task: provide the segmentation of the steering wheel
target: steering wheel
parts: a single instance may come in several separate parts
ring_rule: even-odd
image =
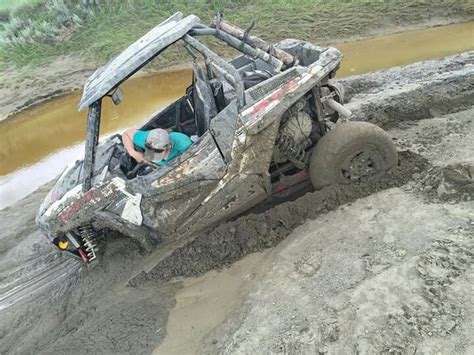
[[[147,163],[142,162],[138,162],[135,167],[127,173],[127,179],[131,179],[137,176],[142,176],[146,175],[150,173],[154,170],[154,167]]]

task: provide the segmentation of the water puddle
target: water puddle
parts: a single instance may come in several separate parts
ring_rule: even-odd
[[[245,300],[248,293],[256,282],[257,274],[268,268],[267,252],[248,255],[231,266],[220,271],[211,271],[200,277],[183,280],[183,287],[176,296],[176,305],[169,315],[166,327],[166,338],[152,354],[199,354],[204,341],[214,342],[218,339],[207,339],[215,328],[226,320],[234,310],[239,309]]]
[[[343,52],[344,58],[341,68],[338,72],[338,77],[344,77],[388,68],[417,62],[429,59],[433,59],[474,49],[474,22],[464,23],[406,32],[346,43],[339,44],[335,46]]]
[[[86,112],[77,112],[76,108],[81,93],[74,93],[45,103],[24,112],[0,124],[2,135],[0,142],[0,208],[9,205],[59,174],[68,162],[82,155],[82,143],[85,137],[85,124]],[[337,76],[343,77],[434,58],[474,49],[474,22],[470,22],[417,31],[408,32],[336,45],[345,55],[341,69]],[[134,78],[123,84],[124,100],[119,106],[115,106],[108,100],[104,103],[101,130],[102,137],[140,123],[152,114],[182,94],[191,81],[191,74],[189,70],[184,70]]]

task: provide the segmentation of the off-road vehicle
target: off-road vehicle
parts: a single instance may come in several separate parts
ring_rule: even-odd
[[[391,140],[380,128],[365,122],[340,122],[343,116],[351,116],[344,106],[342,89],[332,81],[341,63],[342,53],[335,48],[317,46],[301,40],[287,39],[272,45],[217,17],[207,26],[195,16],[176,13],[153,29],[93,74],[86,82],[78,110],[88,108],[85,156],[67,167],[41,206],[37,216],[37,224],[55,246],[90,263],[97,255],[97,244],[105,243],[110,229],[139,240],[145,246],[159,237],[163,240],[185,236],[240,214],[273,195],[289,193],[298,186],[310,180],[316,190],[332,184],[345,184],[375,179],[397,163],[397,153]],[[156,169],[133,161],[124,148],[120,135],[113,135],[98,143],[102,101],[111,97],[117,105],[121,101],[120,85],[171,45],[184,47],[189,53],[193,68],[193,79],[183,96],[150,118],[140,129],[150,130],[158,127],[198,137],[189,149],[167,166]],[[227,61],[197,39],[208,35],[240,52],[235,59]]]

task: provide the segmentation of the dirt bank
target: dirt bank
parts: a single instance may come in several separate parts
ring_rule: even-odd
[[[37,233],[32,221],[46,188],[0,212],[0,223],[3,227],[0,237],[0,353],[151,353],[161,342],[191,344],[196,353],[295,352],[405,352],[438,350],[443,353],[469,353],[470,330],[474,318],[470,285],[473,281],[472,268],[472,170],[474,153],[471,136],[474,129],[473,108],[456,113],[467,105],[463,100],[452,100],[451,85],[464,85],[458,80],[434,80],[440,75],[465,78],[472,68],[469,52],[455,60],[433,61],[418,65],[419,71],[433,68],[417,78],[413,65],[407,71],[420,95],[410,101],[412,106],[423,107],[426,100],[443,98],[451,114],[439,116],[434,112],[406,117],[384,110],[383,101],[377,101],[385,114],[383,122],[401,150],[412,150],[401,154],[401,164],[379,183],[350,187],[333,188],[308,194],[296,201],[283,203],[261,214],[246,215],[240,220],[224,224],[175,251],[169,246],[157,253],[145,256],[130,239],[118,235],[106,246],[101,263],[81,270],[76,262],[59,256]],[[182,281],[185,275],[200,275],[213,268],[220,269],[243,257],[241,265],[246,263],[245,254],[266,249],[266,266],[251,269],[255,283],[243,280],[241,288],[226,288],[227,294],[204,273],[214,297],[228,297],[231,301],[216,308],[203,307],[201,291],[190,292],[197,315],[201,309],[212,309],[216,316],[205,318],[207,333],[167,329],[167,324],[176,324],[176,295],[190,284]],[[352,81],[352,106],[357,107],[375,96],[385,96],[397,108],[409,97],[410,81],[399,68],[398,74],[393,71],[358,77]],[[473,88],[463,87],[463,94],[468,96]],[[377,112],[375,102],[366,112]],[[399,84],[391,83],[394,75],[398,75]],[[406,96],[396,96],[403,87]],[[179,297],[178,307],[184,303]]]

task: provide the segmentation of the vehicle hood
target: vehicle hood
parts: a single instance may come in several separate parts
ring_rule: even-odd
[[[184,18],[182,12],[177,12],[147,33],[142,37],[131,45],[120,54],[101,67],[96,70],[86,82],[84,88],[83,95],[77,109],[80,111],[105,95],[144,66],[152,59],[169,46],[181,38],[197,24],[201,22],[196,15],[190,15]]]

